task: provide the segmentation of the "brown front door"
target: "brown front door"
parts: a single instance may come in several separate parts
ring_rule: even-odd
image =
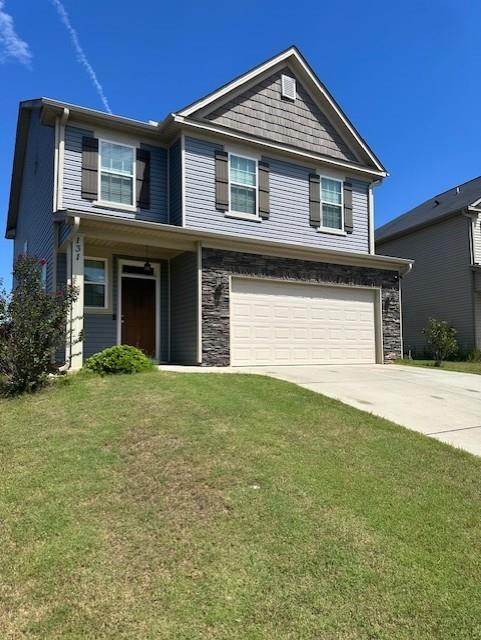
[[[156,345],[156,330],[155,323],[156,319],[155,300],[155,279],[125,277],[121,277],[122,285],[122,321],[121,340],[122,344],[132,345],[139,348],[150,357],[155,357]]]

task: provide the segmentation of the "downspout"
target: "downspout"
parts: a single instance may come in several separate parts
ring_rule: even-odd
[[[73,319],[72,314],[72,305],[70,305],[67,322],[68,327],[67,329],[66,352],[66,361],[64,365],[58,369],[59,371],[64,372],[71,369],[72,350],[73,343],[72,342],[72,323]],[[68,258],[67,263],[67,285],[72,285],[72,266],[73,254],[70,246],[67,254]],[[72,228],[67,240],[69,243],[78,231],[80,224],[80,216],[74,216]]]
[[[56,118],[55,123],[55,142],[54,165],[53,209],[53,213],[57,212],[62,206],[62,191],[63,175],[65,124],[68,118],[69,110],[65,107],[61,116]],[[53,222],[53,241],[52,264],[52,289],[55,294],[57,288],[57,279],[59,235],[59,223]]]
[[[401,278],[409,274],[412,270],[414,261],[411,261],[410,263],[401,268],[399,272]]]
[[[56,211],[63,209],[63,174],[65,143],[65,129],[69,114],[69,109],[65,107],[59,122],[59,138],[57,172],[57,193],[56,204],[57,206]]]
[[[471,268],[472,304],[472,319],[473,333],[474,347],[475,349],[478,343],[476,310],[476,293],[475,280],[476,274]],[[472,267],[475,263],[475,257],[474,236],[473,232],[474,216],[468,209],[464,209],[461,214],[469,220],[469,239],[470,261]]]

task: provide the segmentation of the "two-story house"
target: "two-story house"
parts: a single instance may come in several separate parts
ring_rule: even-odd
[[[401,355],[400,276],[411,267],[409,260],[374,255],[373,186],[387,176],[384,168],[296,48],[292,47],[158,123],[136,121],[44,98],[23,102],[20,106],[6,237],[15,239],[15,257],[24,252],[46,258],[45,284],[50,292],[72,282],[81,292],[71,310],[65,358],[71,369],[79,368],[86,357],[106,347],[121,343],[136,345],[158,361],[210,365],[250,365],[384,362]]]
[[[413,271],[403,286],[403,327],[405,352],[420,356],[428,349],[423,330],[430,318],[446,320],[456,328],[459,345],[463,352],[481,348],[481,176],[434,196],[379,228],[376,233],[376,250],[382,254],[409,257],[415,260]]]

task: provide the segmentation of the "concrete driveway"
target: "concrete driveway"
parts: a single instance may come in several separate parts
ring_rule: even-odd
[[[335,398],[355,407],[372,413],[475,454],[481,455],[481,375],[468,374],[394,365],[352,365],[334,366],[320,366],[272,367],[238,368],[238,372],[261,373],[292,382],[311,390]]]

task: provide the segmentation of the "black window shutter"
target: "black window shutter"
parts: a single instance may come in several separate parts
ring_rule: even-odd
[[[98,158],[99,142],[96,138],[84,136],[82,139],[82,159],[81,182],[81,198],[89,200],[98,200]]]
[[[321,223],[320,190],[320,176],[312,172],[309,176],[309,207],[310,225],[312,226],[319,227]]]
[[[353,215],[352,192],[352,183],[346,180],[343,185],[344,214],[344,228],[345,232],[349,234],[353,232]]]
[[[150,170],[151,154],[148,150],[141,148],[137,148],[136,153],[136,203],[138,208],[145,209],[150,209]]]
[[[215,193],[216,201],[215,205],[217,210],[226,211],[229,207],[229,191],[228,184],[229,180],[228,173],[229,170],[228,165],[228,153],[223,150],[217,149],[215,152]]]
[[[268,219],[270,213],[269,190],[269,164],[264,161],[259,161],[258,166],[258,208],[259,214],[262,219]]]

